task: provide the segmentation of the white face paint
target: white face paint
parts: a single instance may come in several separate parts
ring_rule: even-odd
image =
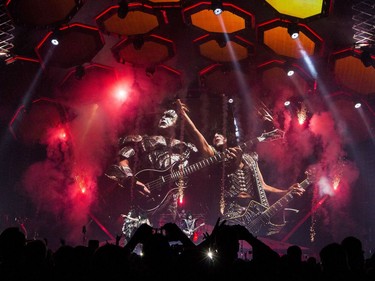
[[[214,146],[216,147],[220,147],[226,144],[227,140],[223,135],[217,133],[214,135],[213,142]]]
[[[161,118],[159,122],[158,127],[161,128],[165,129],[166,128],[173,127],[177,122],[178,115],[177,114],[174,110],[168,110],[164,112],[162,117]]]

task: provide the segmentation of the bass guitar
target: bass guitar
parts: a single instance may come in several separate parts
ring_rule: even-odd
[[[146,169],[139,171],[134,175],[136,180],[144,183],[150,192],[150,194],[140,193],[143,197],[138,201],[139,208],[146,212],[154,212],[166,203],[167,199],[171,196],[175,196],[177,193],[186,188],[178,183],[182,178],[186,178],[187,176],[204,168],[226,160],[225,152],[222,152],[193,164],[183,167],[177,163],[175,163],[170,167],[164,170]],[[284,132],[278,129],[272,131],[263,133],[260,137],[255,138],[244,143],[238,146],[243,150],[259,142],[270,142],[284,137]]]
[[[253,200],[250,202],[246,208],[236,208],[235,204],[232,205],[236,211],[232,211],[230,206],[228,210],[224,215],[225,219],[231,220],[237,224],[240,224],[244,226],[254,235],[265,235],[267,236],[278,233],[285,225],[285,223],[281,224],[275,224],[271,222],[271,218],[274,216],[295,198],[292,189],[283,196],[273,204],[267,208],[262,205],[258,202]],[[308,176],[303,181],[299,183],[302,188],[305,189],[315,181],[312,171],[307,171],[304,173]],[[240,209],[242,211],[237,211]]]

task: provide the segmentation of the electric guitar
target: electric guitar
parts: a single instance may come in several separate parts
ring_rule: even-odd
[[[238,208],[235,208],[236,211],[231,212],[230,207],[228,211],[224,215],[225,219],[233,221],[244,226],[254,235],[265,235],[267,236],[278,233],[285,224],[275,224],[270,221],[273,216],[275,215],[294,199],[296,195],[293,194],[291,189],[291,191],[289,191],[283,196],[273,204],[267,208],[262,205],[258,202],[253,200],[249,203],[247,207],[238,212]],[[307,175],[306,179],[300,182],[300,186],[305,189],[311,184],[315,181],[314,176],[311,170],[304,173]]]
[[[197,230],[201,227],[205,225],[205,223],[202,223],[196,227],[192,229],[183,229],[183,231],[190,239],[191,237],[194,233]]]
[[[171,196],[176,196],[177,193],[186,188],[186,186],[182,186],[177,183],[182,178],[186,178],[187,176],[204,168],[226,160],[225,152],[221,152],[211,157],[202,160],[196,163],[183,167],[177,163],[175,163],[170,167],[164,170],[145,169],[138,172],[134,175],[136,180],[142,182],[150,191],[150,195],[140,191],[141,197],[138,204],[140,209],[146,212],[154,212],[166,203],[167,199]],[[263,133],[260,137],[255,138],[244,143],[238,146],[243,150],[259,142],[268,142],[283,138],[285,133],[278,129],[272,131]]]

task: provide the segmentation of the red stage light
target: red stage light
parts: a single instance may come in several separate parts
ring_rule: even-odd
[[[67,139],[67,135],[65,131],[60,131],[59,136],[58,136],[60,140],[65,141]]]
[[[193,237],[193,242],[197,242],[198,240],[198,236],[197,232],[194,232]]]
[[[116,94],[116,98],[121,102],[127,101],[126,100],[128,97],[128,93],[127,91],[123,89],[118,89],[120,90],[117,90]]]

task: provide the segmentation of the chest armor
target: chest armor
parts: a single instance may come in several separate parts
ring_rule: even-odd
[[[256,199],[257,194],[256,189],[257,191],[257,183],[254,176],[253,177],[254,173],[253,168],[246,165],[243,169],[239,169],[235,171],[236,172],[229,175],[228,174],[229,188],[229,189],[227,193],[228,197],[237,197],[240,193],[244,192],[248,194],[249,194],[252,199]]]
[[[165,170],[178,161],[185,167],[192,151],[197,151],[196,147],[190,143],[186,143],[176,139],[170,139],[163,136],[143,136],[141,137],[131,139],[122,150],[123,151],[122,155],[126,158],[128,158],[134,161],[134,156],[139,159],[135,161],[141,163],[143,169],[148,168],[160,170]]]

